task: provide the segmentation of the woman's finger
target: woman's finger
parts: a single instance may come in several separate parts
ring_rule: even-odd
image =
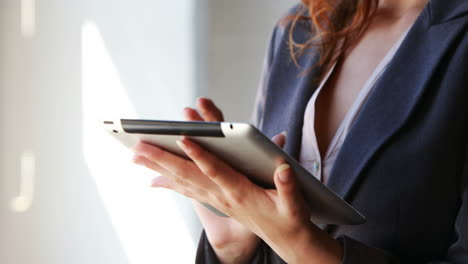
[[[191,185],[187,183],[183,180],[174,180],[178,178],[165,168],[141,155],[136,154],[133,159],[136,164],[143,166],[152,170],[162,175],[166,175],[162,178],[158,177],[154,179],[160,179],[157,181],[153,180],[151,183],[151,187],[161,187],[169,189],[176,191],[174,186],[177,185],[182,188],[186,188]],[[160,186],[156,186],[159,182]]]
[[[160,174],[169,174],[169,170],[168,172],[167,170],[156,163],[152,162],[145,157],[141,155],[135,154],[133,158],[133,162],[138,165],[140,165],[148,168]]]
[[[188,188],[185,187],[178,184],[169,177],[164,176],[161,176],[154,178],[151,183],[151,186],[157,188],[162,188],[171,190],[176,192],[186,197],[191,198],[196,198],[194,192]]]
[[[174,184],[175,185],[173,180],[172,180],[168,177],[167,177],[160,175],[162,176],[157,177],[153,179],[152,178],[151,186],[154,187],[161,187],[171,189],[173,189]]]
[[[206,196],[206,192],[193,185],[181,184],[173,180],[175,176],[170,174],[166,169],[142,156],[138,155],[134,155],[134,162],[139,165],[141,165],[158,172],[161,176],[154,178],[151,183],[151,186],[157,188],[162,188],[169,189],[187,197],[197,199],[201,199]],[[199,194],[196,197],[195,193]]]
[[[183,140],[178,140],[177,143],[182,150],[191,158],[202,172],[206,175],[214,182],[223,188],[223,189],[235,192],[235,189],[237,189],[241,186],[246,186],[242,184],[246,179],[239,174],[228,165],[224,162],[209,152],[202,148],[202,147],[186,138],[181,139]]]
[[[202,117],[200,115],[196,110],[189,107],[185,107],[183,111],[184,119],[188,121],[204,121]]]
[[[220,122],[224,121],[224,118],[221,110],[209,99],[201,97],[197,99],[196,104],[198,109],[201,113],[202,116],[205,121],[212,122]]]
[[[163,150],[153,145],[141,142],[135,146],[134,150],[136,154],[144,157],[152,162],[158,164],[162,168],[169,172],[168,176],[175,176],[174,180],[178,182],[185,181],[191,184],[195,178],[199,180],[200,177],[189,177],[194,174],[200,171],[196,165],[192,162],[188,160]]]
[[[302,205],[302,200],[301,194],[294,176],[292,170],[288,164],[282,164],[276,169],[275,174],[275,183],[278,193],[280,204],[281,210],[291,215],[296,215],[303,210]]]
[[[283,148],[286,142],[287,138],[287,133],[288,132],[284,131],[272,137],[272,141],[276,144],[281,148]]]

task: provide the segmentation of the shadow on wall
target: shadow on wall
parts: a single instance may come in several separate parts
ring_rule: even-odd
[[[194,245],[186,224],[173,200],[174,196],[166,192],[151,190],[148,186],[150,174],[129,164],[132,155],[104,137],[95,122],[103,114],[132,114],[140,116],[159,115],[165,118],[175,118],[175,111],[193,100],[193,87],[189,86],[191,75],[191,55],[186,61],[176,60],[180,65],[170,65],[164,62],[164,51],[156,46],[168,31],[163,30],[151,37],[148,32],[163,25],[150,9],[157,10],[162,14],[166,10],[182,12],[176,4],[166,4],[143,1],[129,3],[116,1],[43,1],[35,3],[35,18],[37,29],[25,39],[19,32],[18,16],[21,8],[20,1],[7,0],[1,2],[2,41],[0,50],[3,60],[0,64],[1,120],[6,127],[0,131],[1,146],[5,146],[0,153],[2,181],[2,200],[7,201],[18,195],[20,170],[17,159],[24,150],[31,149],[35,158],[35,183],[34,199],[28,211],[20,214],[14,213],[6,206],[0,207],[2,223],[0,227],[2,233],[0,257],[3,263],[154,263],[172,259],[185,263],[194,256]],[[181,32],[180,50],[190,54],[189,34]],[[187,71],[186,78],[168,78],[166,71]],[[175,26],[182,28],[192,24],[189,15],[186,22],[180,21]],[[185,3],[185,12],[190,13],[190,5]],[[132,105],[140,106],[132,112]]]
[[[13,264],[40,263],[129,263],[109,221],[109,217],[101,202],[94,183],[86,167],[82,156],[81,125],[80,28],[83,13],[81,6],[64,6],[47,0],[43,2],[6,0],[0,2],[0,32],[2,40],[0,44],[0,94],[0,118],[2,125],[0,132],[0,162],[1,178],[0,233],[0,259],[2,263]],[[35,17],[28,22],[35,22],[34,30],[21,33],[21,7],[31,3],[36,5],[28,12]],[[11,204],[12,198],[19,195],[33,200],[29,207],[20,208]],[[20,164],[20,158],[25,152],[28,161]],[[28,187],[28,181],[35,179],[34,189]],[[69,8],[74,12],[63,12]],[[28,175],[24,179],[19,175]]]

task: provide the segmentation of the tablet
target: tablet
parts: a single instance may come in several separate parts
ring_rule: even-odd
[[[127,147],[133,147],[140,141],[152,144],[180,156],[187,158],[184,152],[177,146],[176,141],[184,136],[189,138],[220,158],[237,170],[247,176],[255,183],[265,188],[274,188],[274,173],[278,165],[287,162],[294,171],[305,198],[311,210],[311,221],[317,224],[355,225],[365,223],[365,217],[343,200],[300,165],[300,163],[286,153],[272,141],[252,125],[245,123],[175,121],[157,120],[120,119],[116,120],[103,121],[103,125],[107,131]],[[216,214],[220,212],[210,207]]]

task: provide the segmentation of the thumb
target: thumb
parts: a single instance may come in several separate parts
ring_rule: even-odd
[[[299,213],[298,210],[302,210],[301,203],[301,194],[296,181],[293,171],[288,164],[282,164],[276,169],[274,178],[279,198],[280,204],[281,209],[285,212],[289,214],[297,215]]]
[[[288,132],[284,131],[272,137],[272,141],[276,144],[281,148],[283,148],[286,142],[287,137],[287,133]]]

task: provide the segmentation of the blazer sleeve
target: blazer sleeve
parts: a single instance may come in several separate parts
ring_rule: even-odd
[[[254,125],[258,128],[262,127],[264,111],[265,107],[267,90],[271,67],[276,49],[276,42],[278,41],[277,37],[278,25],[274,28],[268,49],[263,64],[261,77],[259,87],[257,91],[254,107],[251,118],[250,123]]]
[[[468,263],[468,146],[467,148],[465,158],[463,174],[461,175],[460,184],[460,208],[454,224],[453,235],[453,242],[447,250],[447,253],[444,259],[432,260],[425,263],[430,264],[457,264]],[[367,246],[351,238],[344,236],[337,239],[342,243],[344,250],[344,256],[343,263],[346,264],[373,263],[377,264],[396,263],[406,263],[404,259],[399,260],[395,257],[381,250]]]

